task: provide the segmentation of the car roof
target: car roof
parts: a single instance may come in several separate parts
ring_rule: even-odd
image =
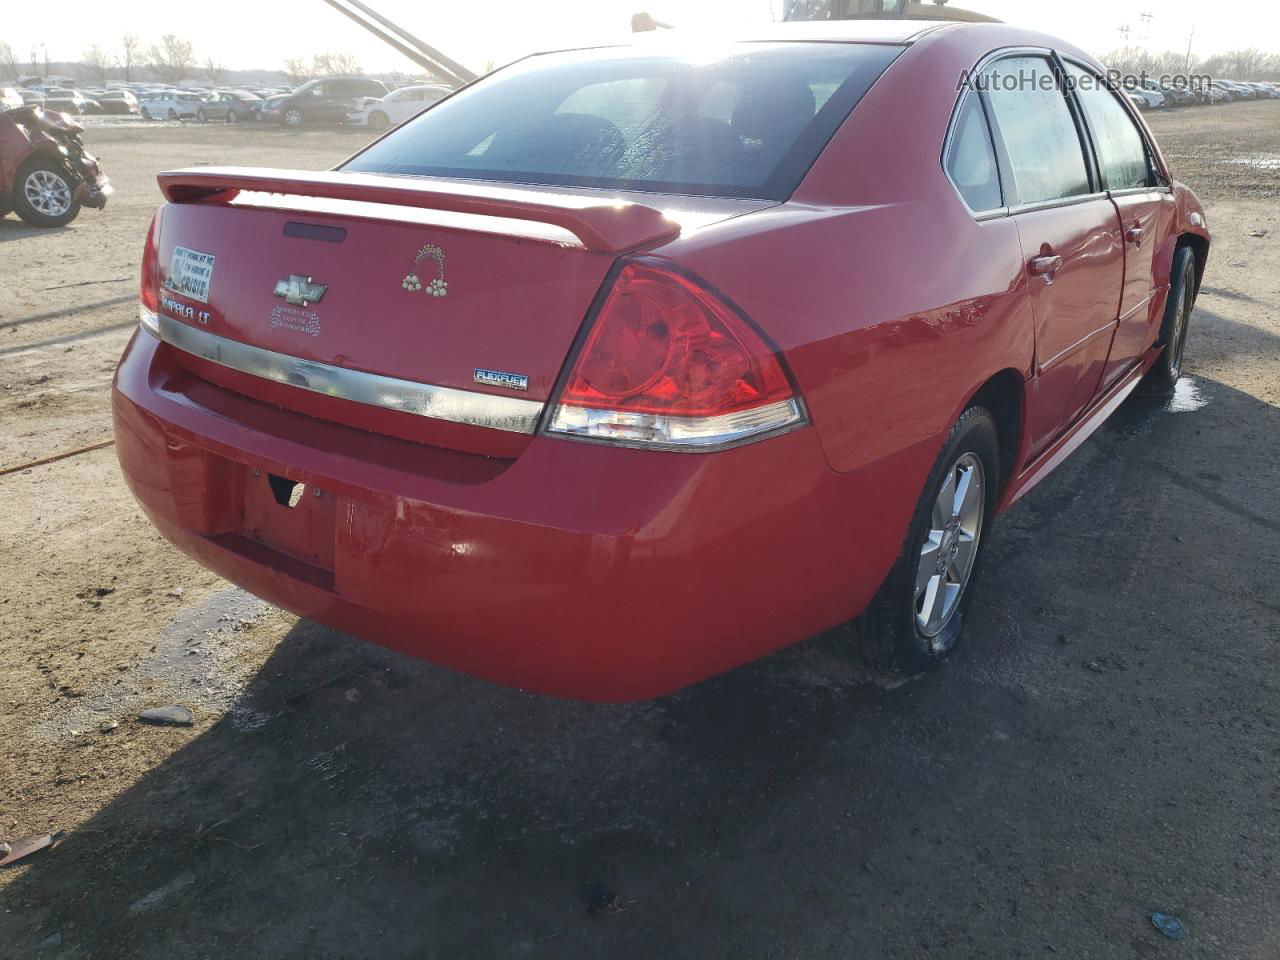
[[[727,42],[809,41],[907,44],[931,32],[954,24],[950,22],[916,20],[843,20],[799,21],[746,25],[726,31],[719,28],[713,36]],[[684,38],[703,37],[696,28],[658,31],[634,34],[628,46],[643,47],[652,44],[663,45],[667,42],[680,43]],[[548,48],[547,53],[557,48]]]
[[[737,40],[756,41],[776,40],[884,43],[903,44],[911,42],[928,33],[954,24],[948,21],[927,21],[918,19],[900,20],[851,20],[791,21],[758,26],[732,37]]]
[[[968,22],[953,20],[926,20],[917,18],[898,20],[849,20],[795,21],[746,26],[734,31],[716,31],[715,38],[722,42],[830,42],[890,44],[908,46],[924,40],[945,44],[956,43],[962,46],[985,46],[990,50],[1006,47],[1027,46],[1052,48],[1089,62],[1094,60],[1086,52],[1056,36],[1000,22]],[[672,30],[634,34],[629,43],[619,45],[621,49],[642,50],[647,47],[680,46],[695,38],[706,39],[693,31]],[[543,52],[559,52],[549,49]]]

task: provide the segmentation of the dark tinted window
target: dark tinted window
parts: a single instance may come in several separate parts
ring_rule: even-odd
[[[993,120],[1008,153],[1016,197],[1009,201],[1024,204],[1088,194],[1091,190],[1078,132],[1063,92],[1050,63],[1044,58],[1031,56],[998,60],[978,81],[986,87],[994,115]]]
[[[1145,141],[1126,110],[1101,78],[1072,64],[1067,64],[1067,72],[1088,120],[1106,187],[1115,190],[1148,186],[1151,182]]]
[[[1002,204],[998,167],[988,125],[978,95],[967,95],[957,118],[946,160],[947,171],[969,207],[976,212],[1000,208]]]
[[[568,184],[679,193],[783,199],[792,192],[844,118],[901,49],[886,45],[819,43],[741,44],[693,59],[657,51],[597,50],[535,56],[502,70],[427,111],[344,165],[346,170],[542,184]]]

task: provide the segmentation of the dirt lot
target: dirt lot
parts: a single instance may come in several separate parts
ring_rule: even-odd
[[[1052,478],[999,522],[965,648],[938,672],[890,690],[851,664],[839,631],[657,702],[621,708],[559,702],[497,688],[388,653],[269,609],[196,567],[153,534],[122,484],[110,446],[0,476],[0,685],[0,839],[63,830],[60,844],[0,873],[0,957],[166,958],[239,957],[1135,957],[1274,958],[1280,954],[1280,674],[1280,162],[1280,102],[1156,114],[1150,119],[1175,169],[1205,197],[1216,242],[1190,337],[1187,376],[1172,403],[1136,396]],[[199,162],[323,168],[361,143],[354,133],[169,127],[90,131],[119,191],[109,208],[47,233],[0,220],[0,471],[109,440],[109,373],[135,322],[138,259],[160,169]],[[140,708],[176,701],[195,709],[194,729],[147,727],[134,722]],[[1180,945],[1162,938],[1147,919],[1155,909],[1179,915],[1190,934]]]

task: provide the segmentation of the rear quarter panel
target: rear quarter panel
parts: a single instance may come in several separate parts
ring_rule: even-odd
[[[974,65],[993,44],[944,30],[907,48],[870,90],[826,148],[789,202],[688,236],[664,249],[721,288],[779,344],[789,360],[833,471],[848,473],[905,454],[911,463],[912,505],[951,425],[986,379],[1005,369],[1029,377],[1034,349],[1034,330],[1015,222],[1007,218],[979,221],[968,211],[942,170],[941,155],[962,71]],[[1026,43],[1023,31],[1008,31],[1009,43]]]

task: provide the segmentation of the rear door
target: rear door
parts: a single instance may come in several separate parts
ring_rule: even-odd
[[[1116,324],[1124,273],[1124,256],[1120,221],[1114,205],[1097,183],[1074,110],[1054,61],[1047,52],[1015,55],[998,60],[984,72],[987,99],[1007,184],[1006,201],[1019,230],[1036,328],[1036,359],[1026,412],[1031,455],[1041,452],[1070,426],[1097,395]]]
[[[301,110],[306,120],[313,122],[323,122],[333,119],[333,112],[331,86],[330,80],[316,83],[307,87],[305,93],[297,98]]]
[[[1124,234],[1125,272],[1117,330],[1105,369],[1102,387],[1108,387],[1133,366],[1156,338],[1169,281],[1168,270],[1172,252],[1164,243],[1175,211],[1172,191],[1158,173],[1151,150],[1131,113],[1101,77],[1082,66],[1069,61],[1064,65],[1090,132],[1102,183],[1116,208]],[[1164,260],[1164,270],[1158,270],[1158,260]]]

